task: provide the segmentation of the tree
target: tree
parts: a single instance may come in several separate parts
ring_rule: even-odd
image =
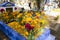
[[[45,1],[43,0],[36,0],[38,9],[39,11],[41,9],[42,11],[43,6],[41,7],[40,5]]]
[[[10,2],[14,2],[14,0],[10,0]]]

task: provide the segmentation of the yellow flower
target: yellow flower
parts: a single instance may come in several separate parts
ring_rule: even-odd
[[[36,26],[32,24],[31,27],[35,27]]]
[[[27,14],[25,15],[27,16],[33,16],[29,13]]]
[[[27,17],[23,16],[23,20],[24,19]]]
[[[25,35],[28,35],[28,32],[25,32]]]
[[[40,14],[38,13],[36,13],[36,16],[40,16]]]
[[[4,17],[9,15],[7,14],[9,13],[3,13],[2,16],[4,16]]]
[[[32,21],[32,18],[28,17],[27,19],[26,17],[26,22]]]
[[[24,19],[19,23],[23,23],[27,21]]]
[[[34,23],[37,24],[37,22],[38,21],[34,20]]]
[[[47,17],[48,16],[44,16],[42,17],[46,19]]]
[[[7,25],[11,27],[14,28],[19,25],[18,22],[12,22]]]
[[[22,13],[21,13],[17,15],[17,18],[20,18],[22,15]]]
[[[39,19],[34,19],[38,22],[39,22]]]
[[[5,16],[6,19],[10,18],[8,17],[10,16]]]
[[[6,14],[3,14],[3,16],[6,16]]]
[[[45,20],[40,20],[40,23],[44,24],[45,22]]]
[[[27,10],[24,14],[26,15],[28,12]]]
[[[10,13],[14,16],[20,13],[17,12],[19,11],[15,11],[15,12]]]

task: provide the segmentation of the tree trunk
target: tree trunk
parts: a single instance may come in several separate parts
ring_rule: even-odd
[[[40,0],[36,0],[37,4],[38,10],[40,9]]]

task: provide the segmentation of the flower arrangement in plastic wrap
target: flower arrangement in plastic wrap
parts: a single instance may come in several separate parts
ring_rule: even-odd
[[[9,26],[17,32],[23,36],[28,40],[35,40],[38,36],[42,34],[43,32],[40,31],[43,30],[43,29],[48,23],[47,19],[45,18],[47,18],[44,14],[44,12],[38,13],[40,12],[34,12],[36,13],[30,12],[24,12],[26,13],[22,13],[18,14],[17,18],[16,16],[17,20],[8,24],[8,26]]]

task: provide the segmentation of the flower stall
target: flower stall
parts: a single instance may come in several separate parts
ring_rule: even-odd
[[[50,37],[51,40],[55,40],[55,37],[51,35],[50,34],[50,30],[45,27],[48,25],[49,25],[49,23],[47,19],[47,17],[44,12],[36,12],[30,11],[26,11],[24,12],[10,12],[12,13],[5,12],[0,15],[1,19],[3,22],[0,22],[0,30],[1,30],[11,39],[9,40],[49,40]],[[54,39],[51,38],[52,36],[53,38]],[[14,21],[11,21],[12,20]],[[47,38],[48,38],[48,39],[47,39]]]

